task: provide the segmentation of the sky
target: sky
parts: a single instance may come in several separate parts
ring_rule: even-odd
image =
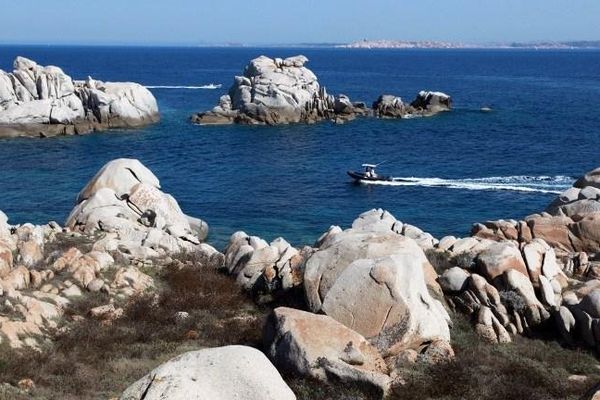
[[[308,0],[172,0],[168,1],[148,0],[0,0],[0,44],[104,44],[181,45],[243,44],[343,43],[365,39],[438,40],[475,43],[552,40],[600,40],[600,0]]]

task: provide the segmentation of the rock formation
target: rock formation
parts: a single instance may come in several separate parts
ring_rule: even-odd
[[[264,340],[268,355],[277,367],[284,370],[293,371],[305,376],[310,376],[320,380],[327,381],[333,377],[342,381],[352,383],[359,382],[364,385],[371,386],[385,394],[389,391],[392,380],[388,374],[388,368],[384,360],[376,348],[369,343],[363,336],[331,318],[325,315],[319,315],[290,308],[280,307],[273,311],[266,324]],[[326,338],[318,339],[323,336],[327,331]]]
[[[304,288],[307,302],[312,312],[323,312],[366,337],[381,351],[388,355],[394,355],[405,349],[419,348],[422,344],[437,340],[451,340],[448,325],[449,317],[441,303],[432,296],[441,296],[441,290],[436,281],[437,276],[418,243],[408,235],[413,231],[384,210],[373,210],[362,214],[346,231],[331,230],[321,238],[318,250],[307,260],[304,275]],[[428,245],[432,247],[433,238],[428,238]]]
[[[527,243],[536,238],[543,239],[552,247],[562,253],[578,252],[595,253],[600,252],[600,197],[596,192],[600,193],[600,168],[592,171],[577,180],[572,188],[568,189],[560,195],[547,207],[546,211],[526,217],[523,221],[505,220],[489,221],[474,225],[472,231],[473,236],[495,240],[515,240],[521,243]]]
[[[452,98],[444,93],[438,92],[422,91],[417,94],[415,99],[409,104],[404,103],[401,98],[391,95],[381,95],[372,105],[374,115],[379,118],[411,118],[421,116],[431,116],[441,112],[450,111],[452,106]]]
[[[295,248],[282,238],[277,238],[269,244],[261,238],[248,235],[244,232],[237,232],[232,235],[224,252],[225,258],[224,267],[228,273],[233,275],[241,286],[248,290],[259,292],[263,294],[289,290],[295,288],[301,288],[305,279],[305,268],[307,261],[317,251],[329,245],[329,241],[338,233],[342,232],[341,228],[333,226],[316,241],[313,247],[305,246],[300,249]],[[437,241],[431,234],[424,232],[416,227],[397,220],[389,213],[379,209],[365,212],[354,221],[353,226],[359,230],[379,232],[388,234],[391,239],[388,247],[382,246],[388,252],[384,251],[380,255],[388,255],[395,242],[405,236],[416,241],[418,245],[424,249],[432,248]],[[349,248],[348,257],[360,258],[354,252],[361,251]],[[372,252],[368,254],[376,257],[379,253]]]
[[[48,330],[56,328],[60,318],[73,299],[95,292],[105,292],[116,298],[126,298],[154,287],[153,279],[139,270],[135,265],[116,263],[111,251],[93,249],[85,253],[74,247],[63,250],[52,250],[56,243],[64,241],[87,241],[80,234],[64,231],[55,223],[39,226],[29,224],[9,226],[5,218],[0,218],[0,295],[3,299],[3,311],[0,317],[0,343],[5,341],[10,347],[20,347],[25,346],[38,347],[47,335]],[[122,310],[107,305],[103,310],[91,310],[92,316],[98,319],[110,319],[116,317]]]
[[[54,66],[41,66],[30,60],[18,56],[14,62],[14,70],[10,74],[0,70],[0,136],[51,136],[69,134],[80,134],[95,130],[111,128],[127,128],[141,126],[158,121],[159,117],[156,100],[147,89],[136,83],[126,82],[118,83],[97,81],[89,77],[84,81],[74,81],[59,68]]]
[[[156,283],[137,267],[153,265],[154,260],[165,260],[179,253],[192,253],[210,267],[221,267],[223,255],[202,241],[207,236],[208,226],[202,221],[183,214],[175,199],[161,191],[159,182],[152,172],[136,160],[118,159],[107,163],[78,195],[77,203],[64,228],[53,222],[39,227],[31,224],[9,225],[7,216],[0,212],[0,295],[3,299],[3,311],[0,316],[0,344],[5,340],[12,347],[39,346],[49,330],[56,327],[66,308],[73,299],[94,292],[104,292],[112,298],[127,298],[153,288]],[[110,320],[119,317],[123,311],[111,303],[89,310],[91,317],[101,320]],[[84,244],[85,251],[74,246],[68,246],[70,242]]]
[[[228,124],[232,123],[249,124],[263,124],[274,125],[304,122],[311,123],[327,119],[342,122],[367,113],[366,107],[361,103],[352,103],[347,96],[341,95],[336,97],[328,94],[325,88],[321,87],[314,73],[303,65],[309,60],[301,55],[284,59],[261,56],[252,60],[245,68],[243,76],[236,76],[228,94],[221,97],[219,104],[210,111],[197,114],[191,117],[193,122],[199,124]]]
[[[296,397],[264,354],[253,348],[245,346],[227,346],[225,347],[211,348],[185,353],[170,360],[155,369],[126,389],[119,400],[202,400],[206,399],[217,400],[242,399],[251,400],[295,400]]]
[[[103,238],[95,243],[96,249],[109,250],[118,249],[129,257],[135,259],[144,259],[182,252],[201,252],[209,258],[221,256],[212,246],[202,243],[208,233],[208,226],[204,221],[185,215],[173,197],[161,191],[158,178],[136,159],[117,159],[106,164],[79,193],[76,205],[67,219],[66,226],[71,230],[87,234],[103,233]]]
[[[459,257],[470,261],[458,267],[450,268],[440,276],[439,281],[450,302],[457,308],[475,317],[477,331],[492,342],[510,341],[510,334],[532,332],[551,323],[567,343],[579,342],[591,347],[600,348],[600,336],[595,328],[600,322],[600,264],[597,260],[597,255],[600,251],[600,199],[595,193],[599,184],[600,168],[586,174],[550,204],[545,212],[526,217],[523,221],[509,220],[498,220],[475,224],[472,231],[473,237],[460,239],[450,237],[442,238],[436,248],[455,258]]]

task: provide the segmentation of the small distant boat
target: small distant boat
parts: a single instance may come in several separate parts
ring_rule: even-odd
[[[202,88],[207,89],[218,89],[222,87],[222,86],[223,85],[219,84],[209,83],[211,84],[203,85]]]
[[[354,171],[347,171],[347,174],[357,182],[366,182],[385,181],[383,182],[390,181],[396,180],[393,177],[389,176],[380,175],[375,172],[375,168],[383,163],[377,164],[361,164],[366,169],[362,172]]]

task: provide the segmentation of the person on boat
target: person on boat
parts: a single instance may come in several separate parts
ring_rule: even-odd
[[[377,173],[375,171],[375,166],[371,165],[365,165],[365,177],[374,179],[378,177]]]

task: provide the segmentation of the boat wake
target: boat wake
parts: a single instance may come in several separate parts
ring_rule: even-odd
[[[146,85],[145,87],[148,89],[175,89],[194,90],[198,90],[202,89],[206,90],[217,89],[221,88],[223,86],[220,84],[206,84],[208,85],[194,86],[179,86],[157,85]]]
[[[573,177],[560,175],[554,176],[531,176],[520,175],[516,176],[454,179],[446,179],[434,177],[421,178],[415,177],[394,177],[392,181],[361,181],[362,184],[374,185],[401,186],[440,187],[453,189],[472,190],[509,191],[538,193],[557,194],[561,193],[572,185],[575,179]]]

